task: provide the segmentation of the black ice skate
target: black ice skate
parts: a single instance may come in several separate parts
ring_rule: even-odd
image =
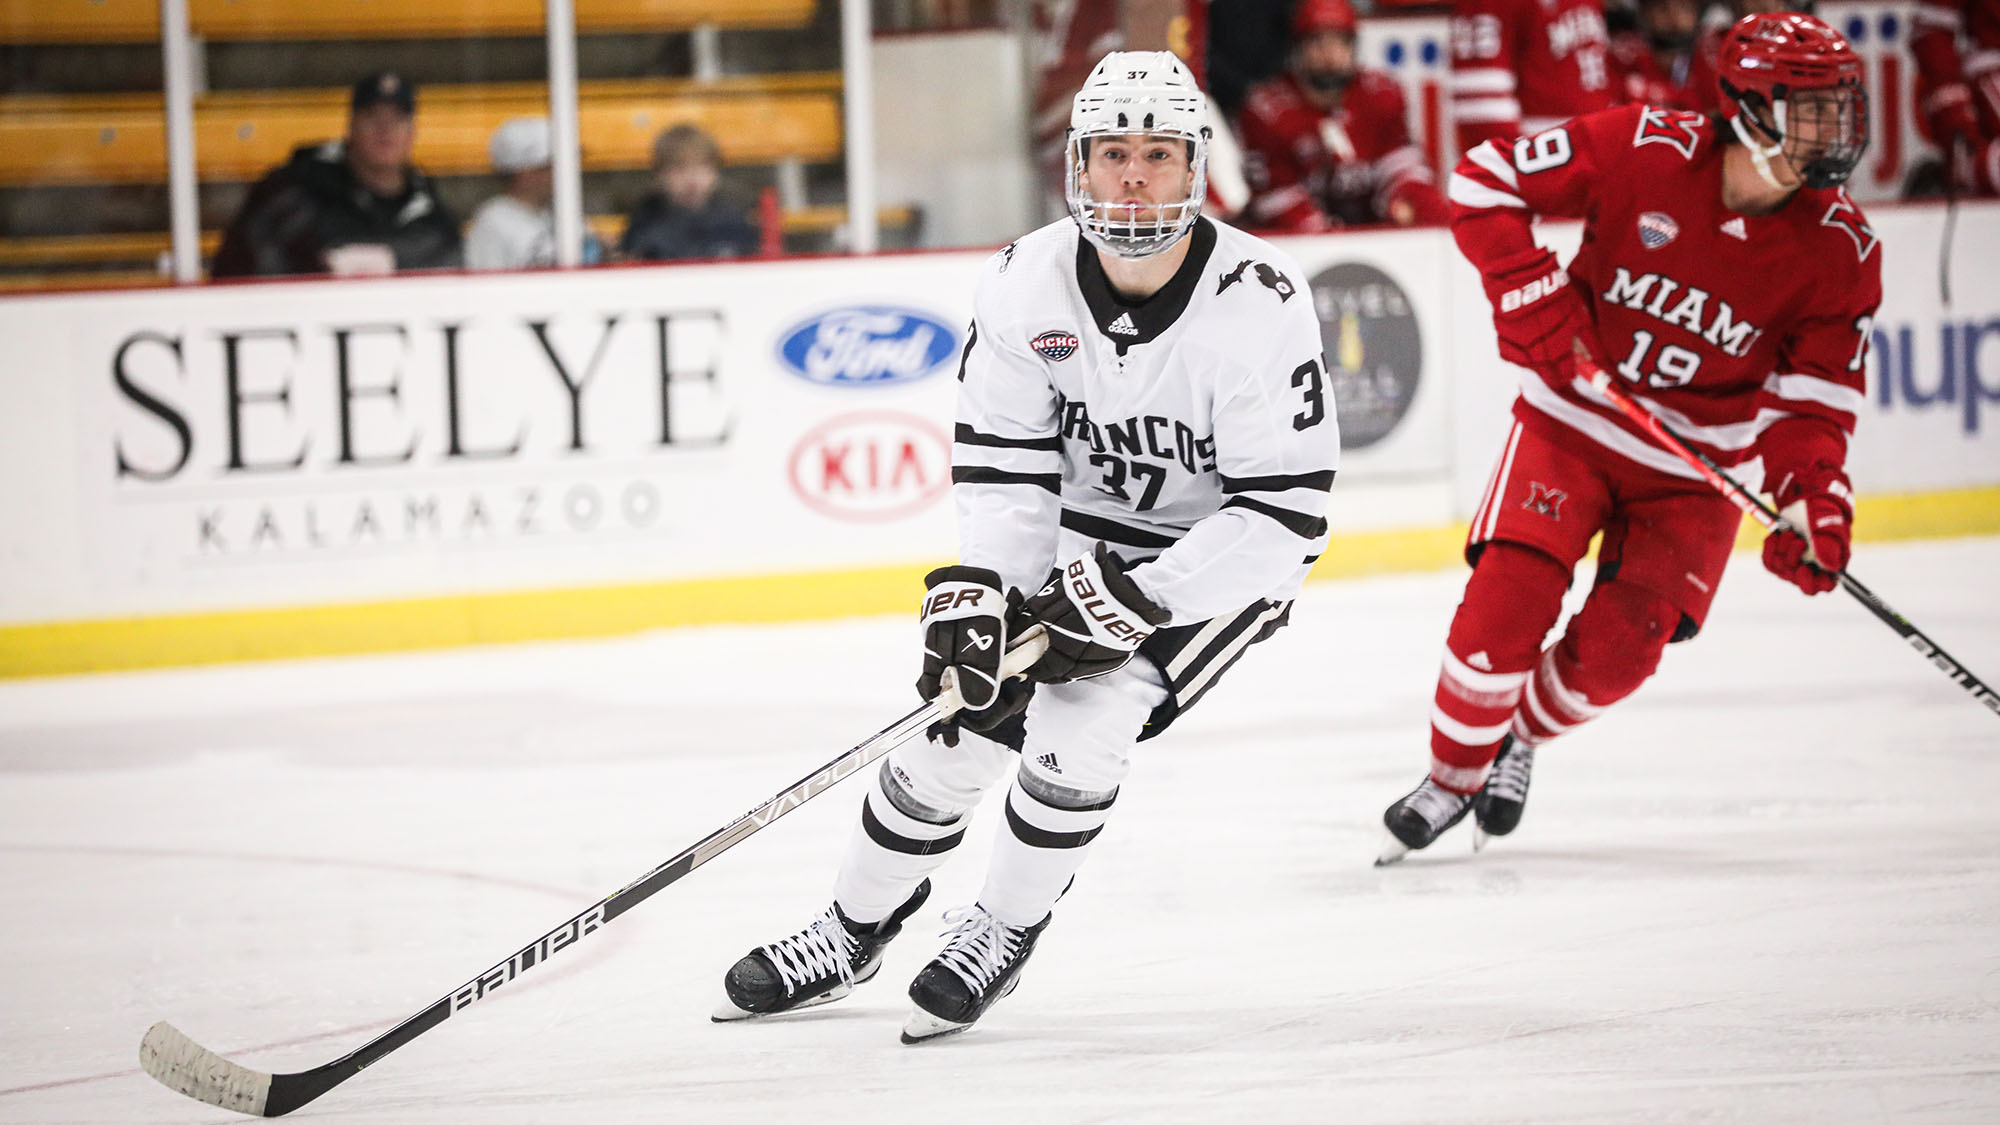
[[[976,904],[947,916],[947,920],[957,922],[943,951],[921,971],[910,986],[910,995],[916,1006],[900,1038],[904,1044],[916,1044],[969,1029],[983,1013],[1017,986],[1020,972],[1052,914],[1030,928],[1008,927]]]
[[[1524,812],[1533,767],[1534,747],[1519,743],[1510,734],[1502,742],[1486,784],[1474,799],[1474,811],[1479,834],[1475,839],[1475,848],[1482,846],[1486,837],[1506,836],[1517,827]]]
[[[801,932],[751,951],[732,966],[724,980],[726,1001],[711,1017],[717,1023],[787,1012],[839,1000],[878,972],[884,947],[901,931],[902,923],[922,905],[930,892],[930,881],[925,879],[906,902],[883,921],[870,924],[854,923],[834,903]]]
[[[1399,861],[1411,851],[1427,847],[1442,833],[1460,821],[1472,809],[1473,795],[1456,793],[1438,786],[1428,775],[1415,790],[1388,807],[1382,819],[1391,836],[1375,861],[1376,866],[1385,866]]]

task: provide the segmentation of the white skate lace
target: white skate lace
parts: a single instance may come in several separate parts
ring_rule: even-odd
[[[1469,795],[1458,794],[1438,786],[1433,780],[1426,778],[1406,800],[1406,807],[1417,813],[1432,829],[1439,829],[1460,812],[1471,799]]]
[[[830,908],[802,931],[763,948],[784,982],[788,995],[796,993],[805,983],[836,976],[843,982],[851,982],[854,970],[853,961],[859,950],[859,944]]]
[[[1009,927],[976,905],[957,909],[945,914],[945,921],[956,924],[947,933],[947,943],[937,959],[976,992],[981,994],[1017,955],[1025,930]]]
[[[1486,793],[1491,797],[1516,802],[1524,802],[1529,786],[1535,748],[1516,742],[1496,764],[1486,786]]]

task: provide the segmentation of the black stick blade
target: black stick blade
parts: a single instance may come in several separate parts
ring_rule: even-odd
[[[252,1116],[264,1116],[273,1079],[270,1074],[243,1067],[198,1044],[165,1020],[155,1023],[143,1037],[139,1051],[140,1066],[147,1074],[169,1088],[201,1102]]]

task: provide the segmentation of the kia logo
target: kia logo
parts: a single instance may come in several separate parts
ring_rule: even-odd
[[[795,445],[789,461],[789,476],[795,492],[812,509],[831,518],[856,522],[880,522],[906,517],[926,508],[950,488],[951,446],[945,431],[920,416],[892,411],[868,411],[840,415],[808,431]]]
[[[936,317],[907,309],[872,305],[849,307],[826,312],[797,324],[780,338],[778,356],[789,370],[809,381],[830,386],[877,386],[923,379],[942,370],[959,346],[955,331]]]

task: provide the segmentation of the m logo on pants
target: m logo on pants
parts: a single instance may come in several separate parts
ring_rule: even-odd
[[[1540,482],[1531,481],[1529,495],[1521,506],[1526,510],[1538,513],[1559,521],[1561,517],[1560,507],[1566,498],[1566,493],[1561,490],[1549,488]]]

